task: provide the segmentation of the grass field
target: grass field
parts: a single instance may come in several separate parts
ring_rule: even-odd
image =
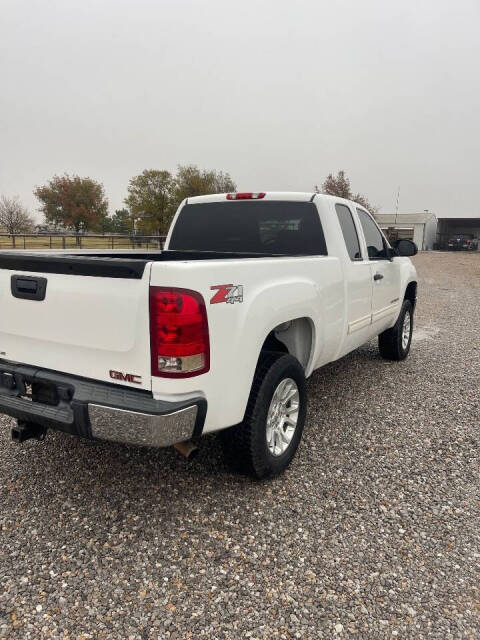
[[[0,250],[13,249],[30,249],[34,250],[45,249],[112,249],[116,250],[127,249],[157,249],[163,247],[164,237],[158,236],[104,236],[100,235],[94,236],[76,236],[70,235],[60,236],[37,234],[33,235],[19,235],[13,236],[5,234],[0,234]]]

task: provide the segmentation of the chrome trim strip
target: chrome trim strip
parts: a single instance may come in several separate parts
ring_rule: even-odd
[[[192,438],[197,415],[197,406],[195,405],[170,414],[160,415],[147,414],[89,403],[88,408],[91,426],[91,431],[93,438],[143,446],[158,447],[164,447]]]

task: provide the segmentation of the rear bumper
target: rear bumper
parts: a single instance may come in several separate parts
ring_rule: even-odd
[[[202,432],[206,411],[206,401],[202,397],[178,401],[155,400],[150,392],[93,381],[47,370],[0,360],[0,413],[4,413],[20,420],[84,437],[144,446],[163,447],[187,440]]]
[[[194,405],[164,414],[152,414],[89,403],[89,413],[92,436],[93,438],[153,447],[164,447],[190,439],[193,435],[198,411],[198,407]]]

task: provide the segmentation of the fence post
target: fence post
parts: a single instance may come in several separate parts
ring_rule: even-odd
[[[111,247],[113,251],[114,248],[114,237],[112,234],[111,239]]]
[[[65,239],[65,235],[63,235],[62,238],[62,248],[64,249],[66,248]]]
[[[12,234],[12,244],[13,248],[16,248],[16,245],[15,236],[16,235]]]
[[[24,249],[26,249],[26,237],[24,234],[23,239]]]
[[[50,234],[49,239],[49,246],[51,250],[52,247],[52,237]]]

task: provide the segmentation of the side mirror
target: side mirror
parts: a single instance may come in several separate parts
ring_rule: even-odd
[[[393,245],[399,256],[406,257],[410,257],[416,255],[418,251],[417,245],[412,241],[408,239],[398,239]]]

